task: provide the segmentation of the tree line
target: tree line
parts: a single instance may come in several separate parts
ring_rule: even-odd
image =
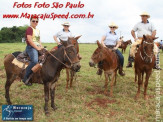
[[[0,33],[0,43],[9,43],[22,42],[22,38],[26,37],[25,36],[26,29],[28,28],[28,25],[23,25],[25,26],[18,26],[20,27],[15,26],[11,27],[5,27],[1,28]]]

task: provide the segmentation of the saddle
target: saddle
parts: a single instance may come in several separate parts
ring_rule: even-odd
[[[27,67],[30,61],[30,59],[27,53],[25,51],[23,52],[15,52],[11,54],[16,58],[12,61],[12,63],[22,69],[22,70],[19,77],[22,78],[24,77],[26,67]],[[29,82],[34,83],[38,83],[42,84],[43,83],[41,79],[41,77],[40,70],[37,70],[39,71],[33,73],[33,75],[29,81]],[[38,62],[43,64],[45,61],[47,56],[46,51],[47,53],[46,49],[43,49],[39,51],[38,50],[39,58]],[[35,67],[37,65],[36,63]]]
[[[28,65],[30,61],[30,59],[27,53],[25,52],[27,51],[22,51],[24,52],[16,52],[12,53],[13,55],[16,59],[18,61],[24,64],[27,64]],[[43,50],[38,51],[39,56],[38,61],[40,63],[44,63],[44,62],[46,58],[46,49],[41,49]]]

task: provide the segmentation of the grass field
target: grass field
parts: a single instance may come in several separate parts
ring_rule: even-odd
[[[104,88],[104,76],[100,77],[96,75],[97,69],[89,67],[88,63],[93,52],[97,46],[96,44],[80,44],[80,53],[83,58],[81,61],[81,69],[79,73],[77,73],[77,79],[73,83],[73,87],[67,91],[65,90],[66,84],[65,70],[61,72],[61,75],[57,84],[56,93],[56,97],[55,102],[58,108],[56,111],[53,111],[50,106],[50,100],[49,105],[50,117],[45,117],[43,108],[44,104],[44,96],[43,85],[34,84],[30,87],[24,85],[22,82],[16,81],[12,84],[10,91],[11,102],[14,104],[25,104],[34,106],[34,122],[62,122],[64,121],[75,122],[85,121],[83,122],[154,122],[156,117],[155,110],[156,112],[155,88],[156,74],[154,69],[152,75],[150,78],[147,92],[149,96],[149,98],[146,102],[143,97],[143,88],[141,88],[141,93],[140,98],[136,101],[134,100],[137,90],[137,84],[134,83],[134,73],[133,68],[126,69],[125,67],[124,68],[126,76],[122,77],[118,75],[117,84],[114,88],[113,97],[111,98],[108,96],[103,94]],[[25,48],[25,44],[19,43],[14,43],[12,44],[0,44],[0,105],[6,104],[5,97],[5,91],[4,87],[6,78],[3,64],[4,55],[16,51],[23,51]],[[125,61],[124,66],[126,66],[127,62],[128,52],[128,48],[125,54],[124,53]],[[163,86],[163,70],[160,72],[160,76],[161,86]],[[161,66],[163,68],[163,53],[161,52],[160,56]],[[53,44],[44,44],[50,49],[55,45]],[[163,102],[161,102],[160,109],[163,109]],[[0,106],[0,116],[2,116],[2,109]],[[162,87],[161,88],[161,96],[163,95],[163,91]],[[160,101],[163,101],[162,97]],[[110,86],[107,87],[110,88]],[[163,113],[163,111],[160,112]]]

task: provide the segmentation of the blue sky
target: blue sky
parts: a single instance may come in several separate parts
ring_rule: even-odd
[[[108,25],[109,23],[113,21],[120,27],[116,31],[119,36],[120,34],[124,36],[124,40],[133,39],[130,33],[133,27],[137,22],[141,21],[140,14],[145,11],[149,13],[152,17],[148,20],[151,21],[155,26],[157,31],[157,35],[155,36],[159,37],[158,41],[159,40],[163,39],[163,10],[162,5],[163,7],[163,1],[161,0],[105,0],[79,0],[86,6],[83,8],[75,8],[77,9],[63,8],[59,9],[45,8],[39,9],[41,8],[14,8],[12,7],[14,3],[19,1],[11,0],[1,0],[0,9],[0,28],[4,27],[21,26],[26,25],[24,24],[29,24],[29,20],[27,19],[4,19],[2,18],[2,14],[19,14],[23,12],[34,13],[50,13],[54,12],[58,14],[62,13],[66,13],[68,12],[77,14],[81,13],[86,14],[90,12],[94,14],[94,18],[92,19],[58,19],[52,20],[48,19],[44,20],[40,20],[38,27],[40,29],[41,33],[41,41],[44,42],[54,42],[53,37],[53,35],[62,29],[62,28],[61,24],[66,21],[70,21],[71,25],[70,29],[74,36],[82,35],[82,36],[79,41],[83,43],[86,42],[93,43],[97,41],[95,40],[101,40],[102,35],[103,35],[109,30]],[[35,4],[33,3],[38,2],[42,3],[45,2],[51,4],[54,2],[66,3],[67,2],[76,3],[80,2],[77,0],[22,0],[18,2],[20,3],[24,2],[30,4]]]

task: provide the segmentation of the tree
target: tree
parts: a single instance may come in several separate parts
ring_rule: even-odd
[[[18,42],[22,42],[22,38],[25,37],[25,33],[27,28],[28,28],[28,25],[23,25],[25,26],[20,26],[18,27],[14,26],[10,28],[4,27],[0,30],[0,43],[11,43]]]

